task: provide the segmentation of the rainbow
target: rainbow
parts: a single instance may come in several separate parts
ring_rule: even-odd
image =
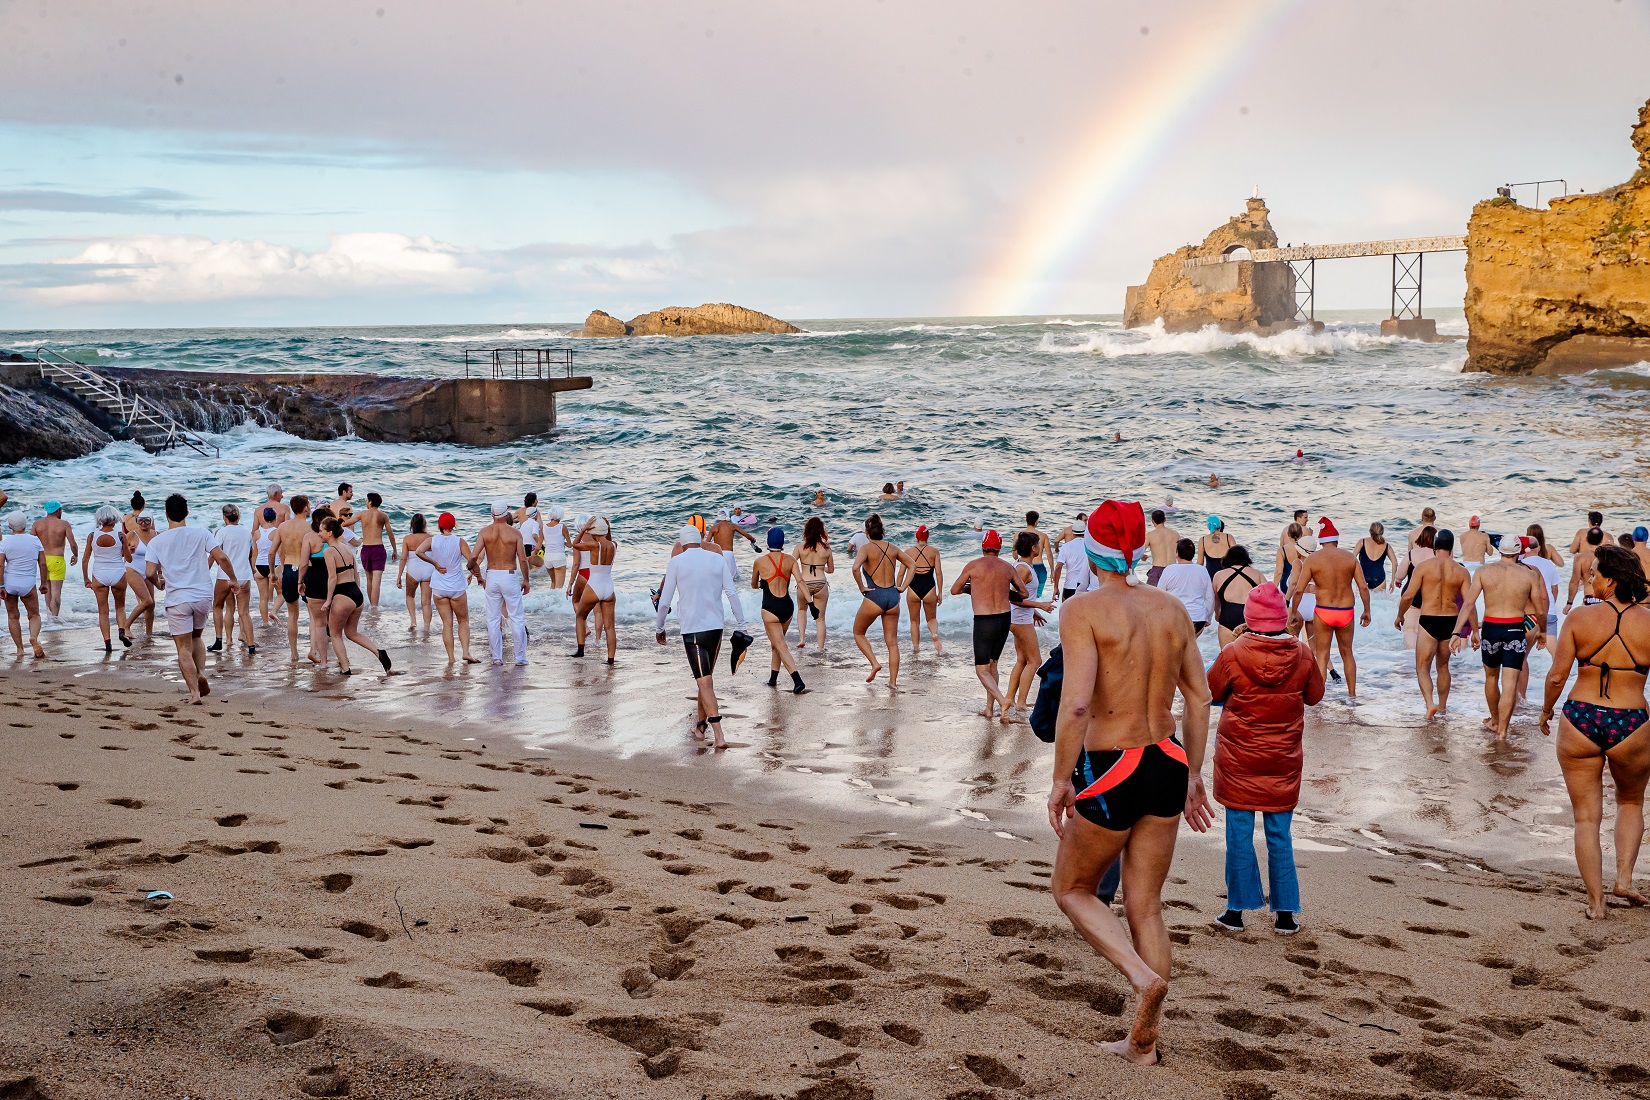
[[[1109,96],[1085,130],[1069,157],[1029,194],[1008,244],[973,284],[977,292],[963,313],[975,316],[1022,315],[1036,311],[1094,243],[1105,216],[1171,147],[1182,132],[1201,116],[1208,103],[1261,49],[1290,10],[1302,5],[1303,0],[1250,0],[1228,8],[1228,18],[1206,18],[1167,48],[1154,51],[1153,70],[1124,82],[1122,96]]]

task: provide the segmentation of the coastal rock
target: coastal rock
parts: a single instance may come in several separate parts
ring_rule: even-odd
[[[630,327],[620,320],[601,310],[594,310],[587,316],[581,335],[587,337],[622,337],[631,335]]]
[[[1125,327],[1140,327],[1160,320],[1168,332],[1194,331],[1212,324],[1228,331],[1271,331],[1292,325],[1294,313],[1294,278],[1286,262],[1256,263],[1248,259],[1186,268],[1186,260],[1214,259],[1247,250],[1276,248],[1278,243],[1265,202],[1258,197],[1247,200],[1246,210],[1210,232],[1200,245],[1188,245],[1156,259],[1145,284],[1127,288],[1124,317]]]
[[[708,303],[695,307],[673,306],[640,315],[625,323],[600,310],[591,313],[579,335],[587,337],[732,335],[749,334],[792,334],[804,332],[799,327],[760,312],[727,303]]]
[[[0,465],[11,464],[30,458],[61,460],[80,457],[97,451],[111,441],[111,437],[78,411],[37,391],[17,386],[0,384]]]
[[[1650,361],[1650,105],[1641,108],[1632,135],[1639,169],[1627,183],[1598,192],[1551,199],[1548,210],[1531,209],[1504,196],[1476,204],[1468,226],[1465,311],[1469,329],[1467,370],[1504,374],[1559,374]]]

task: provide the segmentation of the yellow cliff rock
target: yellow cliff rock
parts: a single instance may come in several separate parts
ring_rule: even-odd
[[[1188,245],[1156,259],[1145,284],[1127,288],[1124,319],[1126,327],[1139,327],[1161,320],[1168,331],[1194,331],[1208,324],[1230,331],[1263,330],[1291,325],[1294,312],[1294,278],[1286,262],[1258,263],[1246,260],[1186,268],[1187,259],[1218,258],[1238,251],[1275,248],[1278,244],[1264,199],[1250,198],[1243,214],[1234,217],[1208,234],[1200,245]]]

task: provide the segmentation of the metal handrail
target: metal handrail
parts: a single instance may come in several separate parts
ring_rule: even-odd
[[[43,379],[52,380],[53,373],[68,377],[93,394],[115,405],[114,414],[130,428],[142,428],[149,431],[163,433],[154,445],[157,450],[169,450],[181,445],[187,446],[204,457],[221,457],[219,448],[187,429],[158,404],[134,392],[129,395],[113,380],[47,346],[39,346],[34,351]],[[207,447],[213,452],[208,456]]]
[[[564,377],[572,378],[574,353],[572,348],[496,348],[486,352],[487,360],[478,360],[475,365],[479,371],[484,361],[488,363],[491,378],[498,379],[553,378],[558,367],[563,369]],[[471,354],[469,349],[464,349],[465,378],[471,377]]]

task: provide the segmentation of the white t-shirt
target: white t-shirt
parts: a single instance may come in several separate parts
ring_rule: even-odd
[[[1541,574],[1549,599],[1549,614],[1556,613],[1556,609],[1553,605],[1556,600],[1561,582],[1560,570],[1553,562],[1535,552],[1530,552],[1521,557],[1521,562],[1535,569]]]
[[[1063,567],[1061,574],[1061,588],[1079,592],[1092,590],[1095,586],[1096,579],[1090,567],[1083,541],[1079,539],[1072,539],[1063,544],[1057,555],[1057,560]]]
[[[1186,608],[1193,622],[1208,622],[1214,618],[1215,594],[1210,576],[1204,567],[1192,563],[1178,562],[1166,567],[1160,577],[1157,587],[1179,598]]]
[[[39,555],[45,549],[40,539],[30,533],[9,533],[0,539],[0,553],[5,555],[4,582],[8,588],[25,591],[39,583]]]
[[[721,555],[699,548],[690,548],[670,559],[661,589],[655,630],[663,633],[670,611],[676,612],[681,631],[685,634],[724,629],[725,619],[722,606],[724,595],[734,611],[737,624],[742,630],[745,625],[740,594]]]
[[[868,535],[862,530],[857,532],[850,538],[849,543],[850,553],[856,555],[859,548],[867,544],[870,540]]]
[[[252,539],[249,529],[238,524],[224,524],[215,532],[214,541],[230,561],[235,571],[237,582],[243,584],[248,583],[252,571],[250,566]],[[214,565],[211,571],[214,580],[227,579],[220,568]]]
[[[213,599],[214,591],[209,553],[216,546],[212,534],[205,529],[184,526],[161,531],[147,545],[147,562],[160,564],[166,585],[165,593],[167,604],[172,605]]]

